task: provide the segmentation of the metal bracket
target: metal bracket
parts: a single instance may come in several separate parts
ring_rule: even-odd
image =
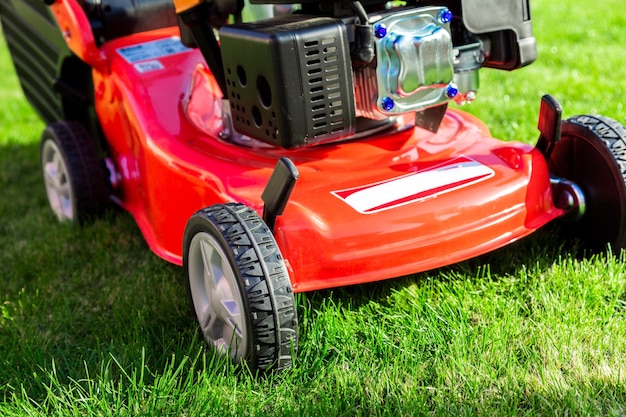
[[[264,203],[263,219],[273,233],[274,230],[276,217],[282,215],[283,212],[295,185],[299,177],[299,173],[296,167],[290,159],[286,157],[282,157],[278,161],[270,178],[262,194],[262,199]]]
[[[445,114],[447,109],[447,103],[446,103],[433,107],[427,108],[416,112],[415,117],[415,125],[430,131],[430,132],[437,133],[437,132]]]

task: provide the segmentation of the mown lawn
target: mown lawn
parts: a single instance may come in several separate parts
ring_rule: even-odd
[[[580,259],[549,230],[482,258],[438,270],[374,284],[299,295],[300,352],[292,370],[259,378],[214,358],[196,334],[194,319],[189,315],[181,270],[152,255],[129,215],[116,211],[79,230],[57,223],[47,205],[38,164],[38,139],[43,126],[21,94],[3,39],[0,44],[0,197],[0,416],[131,415],[304,415],[308,416],[489,415],[626,415],[626,257],[607,254]],[[593,2],[534,0],[531,4],[540,57],[535,64],[514,73],[483,70],[478,100],[466,109],[482,118],[498,137],[534,142],[540,96],[550,92],[563,104],[566,117],[582,113],[601,113],[626,123],[625,94],[626,44],[623,37],[626,20],[621,0]]]

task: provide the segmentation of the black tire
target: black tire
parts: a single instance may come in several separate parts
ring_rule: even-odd
[[[101,163],[95,144],[87,131],[80,123],[72,121],[60,121],[48,125],[42,134],[40,152],[42,170],[47,197],[51,208],[60,221],[67,221],[77,224],[82,224],[86,221],[101,214],[109,201],[109,195],[105,171]]]
[[[298,348],[297,315],[292,287],[282,256],[273,236],[263,220],[251,209],[245,205],[232,203],[208,207],[194,214],[187,223],[183,241],[183,266],[187,274],[186,284],[190,302],[199,324],[201,332],[209,346],[239,362],[245,360],[251,370],[283,369],[292,366],[292,357]]]
[[[615,253],[625,247],[626,229],[626,130],[620,123],[607,117],[592,115],[580,115],[565,120],[562,125],[562,136],[553,149],[548,163],[551,174],[572,181],[580,187],[585,198],[585,211],[581,219],[573,223],[564,223],[562,228],[566,236],[580,239],[585,247],[595,252],[606,250],[608,244]]]

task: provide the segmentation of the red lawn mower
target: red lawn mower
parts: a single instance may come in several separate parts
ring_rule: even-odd
[[[258,370],[289,367],[298,339],[294,293],[370,282],[429,270],[477,256],[509,244],[558,219],[573,222],[569,228],[592,249],[623,248],[626,225],[626,129],[612,119],[584,114],[561,122],[561,107],[550,95],[542,98],[538,123],[540,134],[536,146],[492,138],[487,127],[473,116],[447,106],[450,101],[470,102],[476,95],[481,67],[514,70],[536,60],[528,0],[304,1],[294,5],[280,0],[69,0],[0,0],[2,26],[25,96],[47,124],[41,140],[41,165],[49,204],[59,220],[82,223],[113,202],[132,214],[153,253],[186,269],[188,291],[202,333],[210,347]]]

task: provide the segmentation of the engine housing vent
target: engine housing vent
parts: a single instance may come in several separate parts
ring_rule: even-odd
[[[307,146],[330,141],[352,135],[356,129],[356,122],[352,76],[349,48],[345,25],[337,19],[290,15],[253,23],[224,26],[220,31],[220,40],[233,126],[238,132],[268,143],[287,148]]]

